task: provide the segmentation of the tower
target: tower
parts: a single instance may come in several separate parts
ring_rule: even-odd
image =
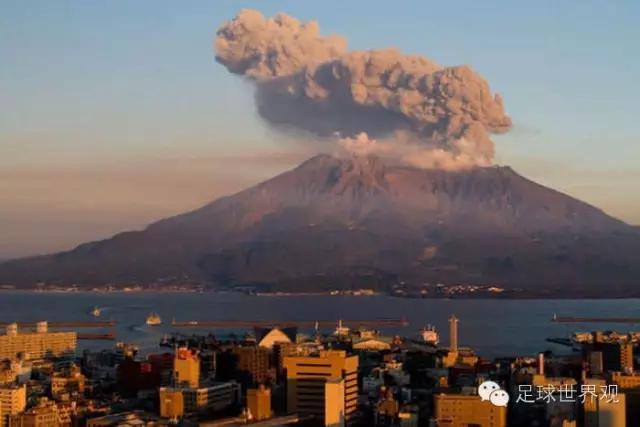
[[[545,356],[542,352],[538,354],[537,361],[537,374],[544,377],[545,375],[545,365],[544,367],[545,360]]]
[[[454,352],[458,352],[458,324],[459,320],[453,314],[449,320],[450,336],[450,340],[449,351]]]

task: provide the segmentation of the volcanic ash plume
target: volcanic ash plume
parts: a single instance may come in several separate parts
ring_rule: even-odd
[[[390,136],[400,134],[405,135],[396,142],[403,152],[395,157],[413,157],[410,163],[433,167],[455,168],[490,164],[495,150],[488,134],[504,132],[510,129],[512,120],[505,114],[500,95],[492,95],[487,82],[468,66],[443,67],[421,56],[406,55],[395,49],[347,52],[345,39],[335,35],[322,37],[316,22],[303,23],[282,13],[268,20],[257,11],[243,10],[231,21],[224,24],[218,31],[215,43],[216,59],[232,72],[246,76],[256,82],[256,100],[259,114],[270,123],[310,131],[321,136],[339,135],[344,138],[357,138],[363,132],[370,138],[382,138],[387,152],[395,149]],[[436,156],[437,160],[427,160],[431,156]]]

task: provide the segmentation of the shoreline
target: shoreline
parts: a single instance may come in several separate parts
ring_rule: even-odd
[[[608,295],[599,296],[575,295],[528,295],[524,294],[516,296],[500,295],[465,295],[443,296],[424,296],[420,297],[400,296],[382,292],[369,294],[338,293],[326,292],[303,292],[299,293],[287,292],[259,293],[250,293],[238,291],[220,290],[157,289],[113,290],[75,289],[71,290],[61,289],[5,289],[0,289],[0,294],[66,294],[70,295],[79,294],[108,295],[112,294],[117,295],[125,294],[138,295],[171,294],[191,294],[228,295],[237,295],[249,297],[265,298],[288,297],[338,297],[367,298],[384,297],[403,300],[525,300],[640,300],[640,295],[628,295],[624,296]]]

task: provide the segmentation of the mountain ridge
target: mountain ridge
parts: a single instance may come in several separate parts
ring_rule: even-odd
[[[498,166],[456,172],[420,169],[391,164],[373,156],[335,157],[320,154],[279,175],[233,195],[222,197],[195,210],[158,221],[139,231],[125,232],[108,239],[83,244],[69,251],[0,264],[0,282],[28,286],[36,282],[75,283],[87,286],[111,283],[202,283],[218,287],[245,283],[292,284],[302,292],[320,277],[328,285],[349,286],[353,277],[388,283],[403,281],[497,283],[506,287],[597,291],[602,286],[628,293],[638,286],[639,271],[640,235],[636,229],[592,206],[524,178],[508,167]]]

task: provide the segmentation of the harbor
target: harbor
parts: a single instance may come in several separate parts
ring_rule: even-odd
[[[306,328],[333,327],[341,323],[347,324],[353,327],[405,327],[410,324],[404,319],[389,318],[385,319],[337,319],[331,320],[327,319],[319,320],[181,320],[173,320],[170,326],[182,328],[192,327],[197,328],[229,328],[233,329],[237,328],[268,327],[293,327]]]

